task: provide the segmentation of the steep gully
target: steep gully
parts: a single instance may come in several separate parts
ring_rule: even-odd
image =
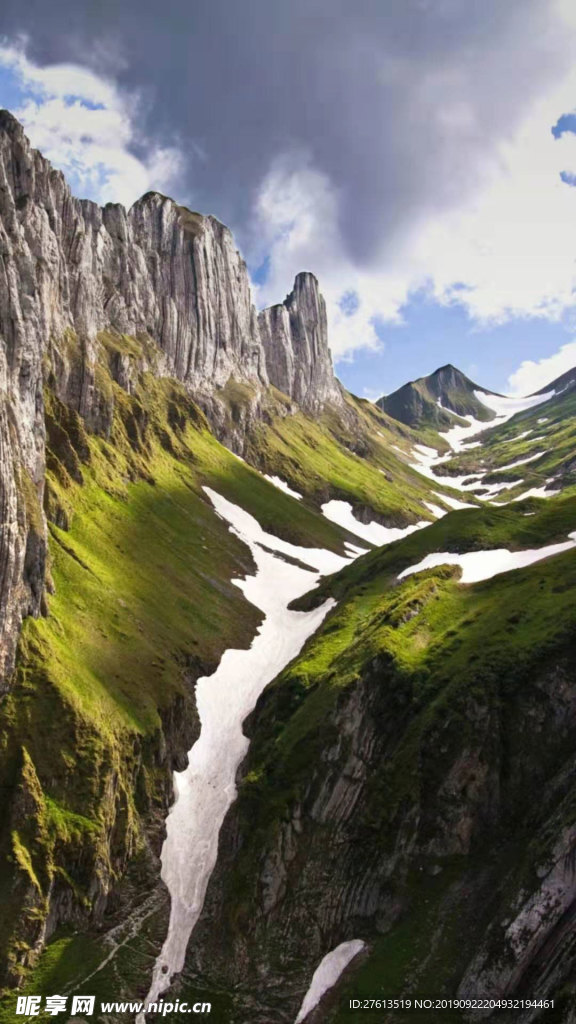
[[[296,656],[335,602],[330,599],[308,614],[289,610],[290,603],[316,585],[321,575],[339,570],[362,551],[349,545],[347,558],[322,549],[298,547],[265,532],[251,515],[208,488],[206,492],[219,516],[229,523],[230,529],[249,546],[257,567],[256,575],[235,581],[248,599],[266,614],[263,622],[249,650],[226,650],[215,673],[197,681],[196,697],[201,727],[200,737],[189,752],[188,768],[175,775],[176,798],[167,820],[167,835],[162,852],[162,877],[171,895],[171,912],[167,938],[154,966],[147,1004],[156,1002],[183,966],[188,940],[202,910],[207,885],[217,858],[218,836],[224,817],[236,795],[235,774],[249,747],[241,727],[265,686]],[[343,966],[345,958],[336,958]],[[146,1019],[140,1014],[139,1024]]]

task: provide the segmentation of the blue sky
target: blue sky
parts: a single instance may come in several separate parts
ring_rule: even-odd
[[[343,360],[337,363],[338,375],[348,389],[361,396],[373,398],[392,391],[407,381],[429,373],[446,363],[453,363],[479,384],[498,392],[507,391],[508,381],[521,362],[541,360],[552,356],[574,336],[564,325],[542,320],[517,318],[502,325],[482,328],[472,322],[464,309],[458,306],[446,307],[419,294],[402,311],[405,323],[401,326],[380,324],[377,330],[383,346],[382,351],[358,350],[349,361]]]
[[[217,135],[153,132],[145,118],[148,111],[160,125],[151,82],[126,83],[114,68],[101,72],[87,58],[84,64],[34,60],[22,40],[0,39],[0,103],[20,117],[33,143],[66,174],[75,194],[101,202],[118,201],[128,205],[148,189],[157,189],[230,224],[246,257],[259,306],[283,300],[299,270],[315,272],[328,304],[331,345],[340,378],[355,393],[373,399],[450,361],[485,386],[497,391],[532,392],[576,362],[576,57],[576,19],[570,3],[555,0],[553,16],[542,4],[558,54],[539,82],[539,63],[526,52],[527,77],[514,69],[523,51],[490,37],[466,59],[482,68],[481,77],[467,79],[468,68],[456,41],[446,69],[432,60],[422,81],[422,53],[406,64],[404,119],[387,126],[386,148],[365,155],[372,175],[362,185],[343,179],[341,169],[320,163],[309,141],[278,134],[266,159],[253,168],[246,153],[241,161],[218,158],[218,110],[209,119]],[[349,138],[350,150],[339,148],[340,162],[356,174],[357,139]],[[326,90],[319,89],[323,127],[333,113],[340,128],[346,110],[326,107]],[[378,58],[397,72],[396,56],[383,37]],[[344,63],[341,78],[331,81],[334,94],[343,86],[356,87],[358,68],[347,83]],[[238,203],[233,187],[245,164],[250,175]],[[499,75],[509,88],[508,107],[500,111]],[[351,231],[346,222],[358,212],[370,227]],[[379,168],[395,182],[378,192]],[[228,90],[222,101],[225,120],[232,98]],[[239,147],[259,142],[239,133]],[[129,57],[122,55],[117,67],[130,69]],[[374,147],[374,139],[363,131],[362,143]],[[271,111],[281,121],[281,100]],[[378,102],[374,79],[366,81]],[[529,35],[523,48],[539,45]],[[308,55],[317,70],[315,48]],[[251,92],[251,110],[259,99]],[[408,9],[398,4],[398,18]]]
[[[391,392],[408,381],[427,374],[447,363],[453,363],[474,380],[493,391],[507,392],[509,379],[523,361],[547,360],[573,339],[576,334],[571,316],[565,315],[558,323],[547,319],[515,317],[500,324],[483,324],[474,321],[463,306],[456,303],[447,305],[434,300],[425,290],[421,290],[401,308],[401,323],[376,321],[374,325],[379,344],[377,348],[361,348],[342,358],[335,360],[338,375],[348,389],[358,395],[374,399]],[[269,274],[269,258],[250,270],[252,279],[258,286],[265,282]],[[350,315],[357,311],[358,297],[354,291],[345,292],[339,305]],[[550,370],[550,379],[562,372],[552,363]],[[569,120],[570,130],[576,130],[576,117]]]

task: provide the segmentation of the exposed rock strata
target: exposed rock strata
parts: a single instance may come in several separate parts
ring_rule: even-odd
[[[213,217],[191,212],[158,193],[147,193],[128,210],[113,203],[100,208],[93,202],[73,198],[62,174],[30,146],[20,124],[5,110],[0,115],[0,681],[11,668],[21,617],[40,614],[45,558],[45,527],[42,511],[44,468],[43,377],[51,371],[58,396],[82,415],[89,429],[106,435],[112,419],[111,401],[98,385],[96,359],[101,334],[106,330],[149,339],[154,349],[154,372],[178,378],[195,394],[222,440],[240,453],[246,429],[259,414],[261,393],[270,380],[306,409],[317,411],[325,402],[342,400],[333,373],[327,341],[325,306],[313,275],[300,275],[279,319],[281,330],[274,329],[275,316],[258,315],[252,304],[248,273],[229,230]],[[235,418],[230,412],[225,393],[230,379],[246,386],[246,396]],[[120,353],[109,365],[114,378],[129,391],[131,382]]]
[[[328,402],[338,403],[341,398],[340,388],[334,377],[328,341],[327,320],[325,302],[319,291],[317,279],[310,273],[301,273],[296,278],[293,290],[281,304],[267,308],[259,314],[260,331],[266,354],[267,367],[270,381],[273,385],[291,397],[304,408],[319,409]]]
[[[405,772],[419,779],[414,800],[404,798],[388,815],[386,783],[397,752],[413,721],[409,694],[391,683],[388,664],[377,659],[340,697],[322,729],[322,741],[309,755],[309,772],[289,781],[290,802],[279,802],[275,786],[284,786],[286,766],[280,766],[277,780],[266,781],[266,769],[256,799],[251,799],[249,780],[223,826],[217,867],[208,890],[204,913],[193,935],[180,990],[188,991],[199,981],[235,992],[230,1024],[288,1024],[293,1020],[314,968],[328,951],[344,940],[362,937],[369,946],[407,919],[426,927],[417,907],[428,903],[435,916],[434,939],[411,962],[413,991],[426,973],[428,956],[449,957],[436,977],[434,993],[466,997],[551,996],[572,976],[572,926],[576,892],[574,857],[576,838],[571,787],[575,703],[569,661],[562,658],[537,674],[506,710],[472,692],[463,710],[465,726],[456,714],[434,724]],[[254,743],[242,773],[263,770],[257,759],[290,716],[280,686],[264,692],[250,723]],[[450,926],[458,920],[459,949],[450,946]],[[538,1011],[511,1014],[510,1019],[532,1022]],[[527,872],[523,856],[536,835],[528,856],[536,871]],[[419,931],[409,926],[416,951]],[[529,795],[539,789],[538,809]]]

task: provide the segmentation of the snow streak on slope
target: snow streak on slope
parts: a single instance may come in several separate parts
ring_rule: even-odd
[[[513,552],[506,549],[499,549],[476,551],[463,554],[444,552],[430,553],[419,562],[405,569],[398,575],[399,580],[415,573],[442,565],[458,565],[462,568],[461,583],[472,583],[481,581],[502,573],[527,566],[548,557],[568,550],[576,546],[576,531],[569,534],[568,541],[539,548]]]
[[[377,546],[385,545],[404,537],[417,530],[429,525],[429,521],[424,521],[402,528],[386,527],[376,522],[363,523],[354,516],[351,504],[345,501],[333,499],[322,505],[322,512],[324,516],[349,532]]]
[[[235,774],[250,745],[242,730],[242,723],[254,707],[262,690],[299,652],[306,640],[313,634],[335,602],[331,599],[307,614],[290,610],[287,605],[316,585],[321,574],[335,572],[350,561],[323,549],[298,547],[265,532],[251,515],[210,489],[204,488],[218,514],[229,524],[232,531],[250,548],[257,570],[255,575],[234,582],[249,601],[266,614],[250,649],[226,650],[215,673],[197,680],[196,699],[201,727],[200,736],[189,753],[189,767],[174,776],[176,798],[167,820],[167,835],[162,852],[162,876],[171,894],[171,910],[168,936],[154,966],[152,983],[147,1002],[154,1002],[169,986],[173,975],[182,970],[188,941],[201,912],[209,879],[216,862],[219,831],[226,813],[236,796]],[[314,567],[309,571],[289,563],[277,555],[284,555]]]
[[[342,943],[323,958],[313,975],[312,980],[295,1021],[295,1024],[301,1024],[317,1005],[324,994],[335,985],[344,970],[355,956],[363,950],[365,943],[361,940],[353,940]]]
[[[279,489],[283,491],[290,496],[294,497],[297,500],[302,500],[302,494],[291,488],[289,484],[281,478],[277,476],[264,474],[265,478],[273,484]]]
[[[423,501],[424,506],[438,519],[441,518],[447,514],[447,510],[427,501]]]
[[[463,502],[450,496],[441,494],[437,492],[433,492],[433,494],[451,508],[457,510],[467,508],[475,508],[476,506],[469,503]]]
[[[468,426],[457,425],[441,433],[451,447],[451,453],[440,456],[435,449],[419,444],[414,446],[415,463],[411,463],[411,468],[437,482],[464,491],[473,491],[482,486],[481,477],[491,472],[497,472],[533,461],[545,453],[528,457],[504,467],[496,467],[484,473],[469,473],[462,476],[442,476],[435,471],[438,466],[450,461],[454,455],[479,446],[481,442],[470,443],[469,438],[501,425],[517,414],[547,401],[554,396],[554,392],[523,398],[514,398],[492,395],[477,389],[474,394],[478,401],[496,414],[493,420],[486,422],[478,420],[471,416],[462,418],[468,421]],[[517,486],[522,480],[514,480],[485,486],[485,493],[477,496],[487,502],[501,491]],[[444,408],[438,399],[439,408]]]

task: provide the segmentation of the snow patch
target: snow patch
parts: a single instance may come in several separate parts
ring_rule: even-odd
[[[279,489],[290,496],[294,497],[297,500],[302,500],[302,494],[291,488],[288,483],[278,476],[264,474],[265,479],[266,479]]]
[[[548,451],[543,451],[527,457],[521,458],[510,464],[502,466],[496,466],[491,469],[493,473],[506,471],[514,468],[518,466],[525,465],[541,458],[546,454],[548,454]]]
[[[518,413],[532,408],[549,400],[555,396],[554,390],[541,395],[536,395],[520,398],[490,394],[482,390],[478,390],[474,392],[476,398],[484,405],[496,414],[496,416],[505,420],[509,419]]]
[[[533,432],[533,428],[532,428],[510,438],[504,439],[501,443],[510,443],[518,441],[527,437]]]
[[[467,508],[477,508],[474,504],[464,502],[447,495],[441,494],[437,492],[433,492],[433,494],[451,508],[457,510]]]
[[[342,943],[324,957],[315,971],[309,988],[306,994],[294,1024],[302,1024],[310,1013],[318,1004],[325,993],[336,984],[344,970],[356,955],[366,946],[362,940],[352,940]]]
[[[542,498],[551,498],[562,492],[558,489],[551,489],[547,486],[552,482],[554,478],[547,478],[545,485],[538,487],[534,487],[529,489],[519,496],[513,499],[516,502],[524,500],[531,497]]]
[[[361,522],[354,516],[351,504],[344,501],[334,499],[322,505],[322,512],[326,518],[359,537],[377,546],[385,545],[404,537],[417,530],[429,525],[426,520],[403,528],[386,527],[376,522],[366,524]]]
[[[460,583],[472,583],[481,581],[512,570],[524,567],[556,554],[566,551],[576,546],[576,531],[569,534],[569,539],[565,542],[539,548],[513,552],[506,549],[496,549],[470,552],[465,554],[457,554],[446,552],[439,552],[428,554],[418,563],[405,569],[399,574],[398,579],[402,579],[417,572],[443,565],[459,565],[462,570]]]
[[[425,501],[423,501],[424,506],[438,519],[441,518],[447,514],[446,510],[432,503]]]
[[[264,619],[249,649],[226,649],[214,674],[200,678],[196,685],[196,700],[201,728],[199,737],[189,753],[188,768],[174,774],[175,800],[167,819],[167,833],[162,852],[162,877],[172,898],[168,936],[155,963],[147,1003],[154,1002],[170,986],[172,977],[182,970],[189,938],[201,913],[208,882],[216,862],[219,832],[226,813],[236,796],[235,774],[250,744],[241,727],[266,685],[298,654],[308,637],[313,634],[335,603],[331,598],[310,612],[291,611],[287,605],[316,585],[321,575],[339,570],[351,560],[322,549],[296,546],[265,532],[254,517],[207,487],[205,491],[219,516],[227,522],[231,531],[250,548],[256,567],[256,575],[232,581],[252,604],[264,612]],[[314,568],[304,570],[276,556],[285,554]],[[141,1014],[137,1021],[142,1024],[146,1018]]]

